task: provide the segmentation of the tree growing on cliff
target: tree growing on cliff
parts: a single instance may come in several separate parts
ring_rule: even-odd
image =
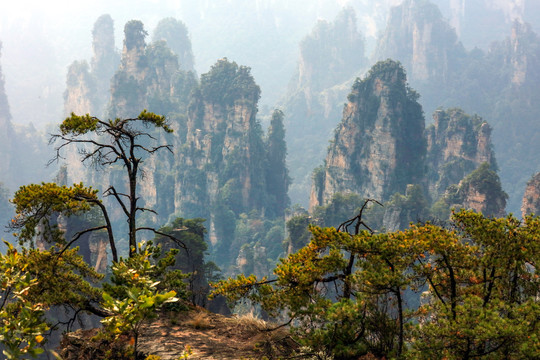
[[[157,229],[143,227],[137,227],[137,213],[153,210],[139,206],[139,198],[137,192],[138,181],[141,174],[141,167],[145,155],[151,155],[161,150],[171,151],[171,145],[155,145],[155,139],[145,128],[153,127],[168,133],[173,132],[164,117],[143,110],[137,118],[119,119],[104,121],[89,115],[80,116],[73,114],[60,125],[60,133],[52,136],[51,143],[60,143],[56,148],[56,157],[50,161],[57,161],[63,158],[61,154],[71,146],[78,144],[82,162],[100,168],[120,163],[124,167],[128,188],[127,193],[119,192],[113,184],[104,192],[105,196],[112,196],[120,207],[128,223],[129,251],[130,257],[136,253],[137,246],[136,233],[143,230],[152,231],[158,235]],[[68,216],[74,211],[86,210],[92,205],[98,206],[102,212],[107,225],[83,231],[107,230],[114,261],[118,261],[115,246],[115,241],[106,208],[97,197],[97,191],[86,188],[81,185],[72,189],[62,188],[61,190],[67,201],[58,204],[60,211],[65,211]],[[39,205],[49,201],[56,201],[53,196],[60,188],[52,186],[49,192],[47,184],[33,186],[20,200],[16,200],[22,225],[29,231],[34,231],[28,224],[38,225],[44,217],[39,212]]]

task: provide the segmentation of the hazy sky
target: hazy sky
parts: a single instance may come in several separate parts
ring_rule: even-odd
[[[238,15],[238,7],[261,13],[271,12],[275,6],[283,13],[302,14],[298,17],[284,20],[282,26],[296,26],[297,34],[285,28],[284,33],[289,35],[290,40],[289,49],[296,46],[299,40],[315,23],[318,17],[332,19],[344,2],[333,0],[303,1],[273,0],[102,0],[85,1],[51,0],[45,1],[27,0],[3,1],[0,13],[0,40],[3,44],[2,55],[0,59],[14,123],[26,124],[31,122],[38,126],[57,121],[62,117],[63,103],[62,94],[65,88],[65,75],[67,66],[75,60],[91,59],[91,30],[96,19],[103,14],[110,14],[115,22],[117,48],[121,49],[124,23],[133,19],[141,20],[150,32],[162,18],[172,16],[186,22],[192,38],[197,70],[204,73],[217,58],[228,56],[246,65],[241,55],[235,58],[235,47],[246,47],[242,40],[227,47],[229,54],[223,52],[223,48],[233,35],[224,32],[223,27],[228,28],[227,19]],[[296,59],[288,59],[291,72]],[[265,70],[254,68],[254,75]],[[218,23],[215,28],[210,27],[214,23]]]
[[[296,65],[298,44],[302,37],[309,33],[318,19],[332,20],[343,5],[350,3],[356,9],[360,29],[372,44],[378,28],[383,27],[389,6],[397,4],[402,0],[94,0],[90,1],[68,0],[3,0],[0,9],[0,39],[3,43],[2,55],[0,59],[14,123],[26,124],[31,122],[38,126],[59,121],[63,115],[63,93],[65,89],[65,77],[67,66],[75,60],[91,59],[91,30],[96,19],[102,14],[110,14],[115,22],[115,29],[118,49],[122,47],[123,27],[126,22],[133,19],[141,20],[150,33],[161,18],[172,16],[185,22],[191,35],[196,68],[199,73],[206,72],[217,59],[226,56],[240,64],[250,66],[257,82],[261,85],[263,94],[262,102],[273,106],[280,86],[287,86],[283,78],[292,76]],[[452,6],[459,10],[467,0],[431,0],[447,7]],[[508,5],[508,10],[525,0],[485,0],[499,6]],[[269,60],[277,51],[283,54],[278,70],[274,61]],[[267,39],[256,38],[254,34],[267,34]],[[260,28],[251,32],[251,26]],[[276,72],[273,80],[269,74]]]
[[[175,17],[176,10],[173,4],[178,2],[170,1],[153,1],[98,0],[86,1],[50,0],[46,1],[24,0],[2,1],[0,16],[0,39],[3,45],[0,61],[6,83],[6,88],[13,118],[13,122],[25,124],[31,122],[38,126],[61,119],[63,102],[62,96],[65,86],[65,75],[67,66],[75,60],[91,58],[91,32],[93,24],[100,15],[108,12],[115,20],[115,30],[120,40],[124,23],[131,19],[139,19],[152,27],[167,14]]]

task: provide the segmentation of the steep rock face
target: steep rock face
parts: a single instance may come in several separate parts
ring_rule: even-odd
[[[433,115],[434,123],[426,129],[427,145],[427,161],[429,188],[431,196],[436,199],[443,195],[449,185],[459,183],[466,175],[474,170],[481,164],[485,162],[490,164],[492,169],[496,169],[495,159],[491,143],[491,126],[477,115],[469,116],[460,109],[455,108],[446,110],[439,109]]]
[[[147,108],[146,88],[144,82],[147,73],[145,53],[146,44],[145,39],[147,34],[141,21],[132,20],[125,24],[124,31],[125,35],[119,70],[115,74],[111,83],[111,99],[109,113],[109,117],[113,118],[115,117],[124,118],[137,116],[141,109]]]
[[[92,47],[93,49],[93,56],[91,60],[91,66],[89,66],[87,61],[74,61],[68,68],[66,89],[64,93],[64,112],[66,116],[73,112],[77,114],[84,114],[89,113],[98,117],[103,117],[110,95],[110,80],[115,70],[118,66],[119,58],[115,48],[114,37],[114,26],[112,18],[108,15],[102,15],[95,23],[92,33],[93,37]]]
[[[417,94],[407,87],[405,72],[399,63],[389,60],[375,64],[365,79],[356,81],[343,112],[343,119],[336,129],[334,138],[328,150],[325,166],[315,171],[310,203],[310,208],[323,205],[336,193],[355,192],[363,196],[385,201],[396,192],[404,193],[407,185],[421,183],[424,175],[424,164],[426,149],[426,143],[424,137],[424,120],[421,107],[417,102]]]
[[[537,69],[540,64],[540,61],[538,49],[531,48],[530,44],[539,42],[538,35],[534,32],[529,24],[523,23],[516,20],[513,25],[510,38],[503,42],[503,47],[505,47],[507,56],[504,59],[505,65],[511,69],[511,83],[515,86],[520,86],[526,83],[533,83],[539,80],[540,75]]]
[[[453,71],[452,66],[456,65],[456,59],[464,54],[464,50],[455,33],[448,23],[444,21],[437,6],[426,0],[405,0],[402,4],[391,9],[387,27],[379,42],[376,54],[377,59],[393,58],[400,61],[406,68],[411,81],[427,82],[432,81],[447,81]]]
[[[491,75],[491,83],[481,83],[482,89],[492,87],[492,92],[487,94],[491,102],[488,112],[490,119],[493,119],[494,131],[493,138],[496,149],[499,153],[498,157],[503,183],[510,193],[509,210],[513,212],[518,212],[521,205],[522,196],[530,174],[538,172],[538,154],[540,150],[538,114],[540,110],[540,37],[533,31],[529,25],[515,21],[510,37],[501,42],[493,44],[485,60],[486,66]]]
[[[300,42],[300,56],[298,69],[297,88],[303,88],[306,93],[314,93],[347,80],[359,70],[365,62],[364,55],[364,37],[358,32],[356,22],[356,15],[353,9],[349,7],[341,11],[332,23],[320,19],[313,31]]]
[[[262,167],[264,156],[260,125],[256,118],[258,100],[260,96],[260,89],[254,82],[248,68],[231,63],[225,58],[214,65],[209,73],[203,75],[201,79],[201,89],[194,94],[188,115],[186,143],[184,147],[185,151],[179,154],[179,162],[192,168],[179,175],[180,190],[176,208],[184,208],[184,212],[193,213],[190,207],[194,206],[205,213],[196,213],[196,216],[208,215],[208,211],[219,195],[238,213],[261,206],[260,184],[264,184],[264,173],[259,171]],[[192,181],[196,172],[203,178],[196,181]],[[196,189],[187,190],[192,187]]]
[[[67,117],[70,113],[81,114],[96,114],[97,110],[95,106],[94,96],[97,94],[96,89],[96,84],[89,70],[88,62],[84,61],[74,61],[68,68],[67,79],[66,83],[67,87],[64,96],[64,112]]]
[[[352,8],[347,7],[337,16],[333,22],[319,21],[311,33],[301,41],[297,72],[291,80],[288,92],[283,101],[284,112],[287,116],[287,140],[290,156],[289,162],[293,181],[291,192],[293,203],[304,203],[309,192],[310,172],[324,157],[324,147],[314,148],[313,144],[326,142],[331,131],[337,124],[342,111],[342,100],[350,89],[355,77],[360,75],[365,69],[367,63],[364,53],[364,39],[362,33],[357,30],[356,15]]]
[[[178,106],[183,106],[190,88],[185,95],[181,92],[186,92],[185,85],[196,83],[193,74],[187,75],[180,69],[178,58],[171,50],[164,41],[157,41],[147,45],[145,41],[147,34],[141,21],[132,20],[126,24],[124,31],[125,37],[120,67],[113,77],[111,84],[111,95],[109,111],[109,117],[135,117],[145,108],[151,111],[166,115],[171,112],[179,112]]]
[[[523,218],[524,217],[529,214],[540,214],[540,173],[537,173],[531,178],[527,184],[523,198],[521,210]]]
[[[185,71],[190,71],[195,72],[194,65],[194,57],[187,27],[183,22],[173,18],[165,18],[159,22],[153,33],[153,42],[164,40],[168,46],[178,57],[178,61],[181,69]]]
[[[483,163],[480,167],[469,174],[457,185],[453,185],[448,188],[444,196],[444,200],[453,208],[460,209],[460,208],[471,209],[477,212],[480,212],[487,216],[498,217],[505,216],[506,201],[508,196],[502,189],[499,177],[490,167],[489,163]]]
[[[93,56],[91,60],[91,72],[95,79],[94,109],[96,115],[100,117],[103,116],[110,97],[110,81],[120,62],[120,58],[115,48],[114,29],[114,22],[110,15],[102,15],[97,20],[94,25],[92,33],[93,37],[92,47],[93,49]]]
[[[245,266],[253,266],[266,258],[264,254],[275,256],[280,250],[275,238],[281,236],[282,230],[277,222],[284,212],[283,208],[289,201],[287,194],[289,180],[285,163],[286,148],[284,142],[283,115],[280,111],[275,112],[267,137],[263,139],[263,132],[256,116],[260,90],[250,73],[250,69],[221,58],[208,73],[202,75],[200,85],[192,95],[188,112],[185,142],[176,150],[175,211],[185,217],[201,217],[207,219],[211,249],[219,266],[226,271]],[[234,259],[239,259],[237,264]]]

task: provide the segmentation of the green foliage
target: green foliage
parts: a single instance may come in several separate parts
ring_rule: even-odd
[[[143,47],[145,44],[145,37],[149,34],[144,30],[144,26],[142,22],[137,20],[132,20],[127,22],[124,28],[125,39],[124,44],[128,51],[136,47]]]
[[[143,124],[148,125],[153,125],[154,127],[163,129],[166,133],[171,133],[174,131],[173,130],[169,125],[166,120],[165,116],[159,115],[149,112],[145,109],[139,114],[137,118],[138,120],[142,120]]]
[[[88,114],[80,116],[73,113],[71,113],[71,116],[65,119],[60,126],[60,130],[63,135],[71,134],[76,135],[81,135],[86,134],[97,130],[98,122],[98,118],[92,117]]]
[[[282,219],[278,218],[271,220],[267,217],[256,211],[252,211],[248,214],[244,213],[240,214],[236,222],[235,235],[231,248],[233,254],[239,253],[236,264],[238,268],[235,272],[241,271],[246,273],[267,274],[277,261],[280,256],[283,256],[284,222]],[[243,259],[238,262],[238,258]]]
[[[93,286],[87,280],[94,281],[102,278],[77,255],[77,249],[68,249],[61,253],[53,251],[43,251],[23,248],[20,252],[8,243],[8,250],[5,255],[0,254],[0,288],[1,292],[0,321],[0,341],[5,347],[4,353],[8,359],[17,359],[28,354],[34,356],[42,353],[43,349],[39,347],[44,341],[44,334],[49,328],[45,320],[45,311],[52,307],[61,306],[91,312],[95,310],[94,306],[101,300],[101,290]]]
[[[151,245],[140,244],[136,255],[128,259],[113,264],[112,269],[113,276],[112,281],[115,286],[106,286],[103,295],[103,308],[112,314],[100,321],[104,324],[106,334],[116,340],[120,335],[125,334],[133,337],[133,347],[134,359],[137,359],[137,353],[138,339],[143,321],[156,316],[156,312],[163,304],[178,301],[175,291],[159,290],[160,281],[156,281],[156,274],[164,273],[162,264],[155,265],[151,263],[154,251]]]
[[[4,347],[3,354],[8,359],[18,359],[28,355],[34,357],[44,352],[40,346],[44,339],[42,334],[49,329],[44,318],[44,304],[29,300],[28,294],[37,284],[37,279],[33,278],[26,268],[28,260],[12,246],[8,244],[8,249],[5,255],[0,254],[0,335],[0,342]]]
[[[357,194],[353,193],[335,193],[326,205],[317,207],[313,211],[313,217],[318,225],[326,227],[332,226],[337,228],[343,221],[351,217],[351,214],[357,214],[364,202],[364,199]]]
[[[307,346],[312,353],[322,353],[337,359],[357,358],[368,353],[381,357],[401,357],[425,359],[506,358],[537,358],[540,318],[538,261],[539,252],[540,219],[529,216],[522,222],[511,216],[499,219],[490,219],[470,211],[462,211],[453,215],[454,231],[429,224],[412,226],[404,231],[374,235],[366,231],[351,235],[328,228],[311,227],[312,238],[309,244],[280,262],[274,270],[274,279],[241,276],[218,283],[214,294],[224,294],[234,301],[245,298],[257,303],[272,316],[285,315],[291,320],[293,334],[298,342]],[[420,305],[407,309],[406,293],[420,300]]]
[[[229,62],[227,58],[223,58],[213,65],[208,73],[201,75],[201,81],[200,85],[202,94],[205,100],[211,103],[218,104],[225,106],[232,106],[234,102],[244,99],[248,101],[253,105],[257,103],[260,97],[260,88],[255,82],[250,72],[251,68],[244,66],[239,66],[234,62]]]
[[[29,300],[49,306],[60,305],[66,305],[92,313],[101,296],[101,290],[95,286],[96,281],[103,279],[103,275],[99,274],[85,262],[78,252],[78,248],[66,249],[59,252],[53,246],[50,250],[44,251],[33,249],[23,249],[23,254],[28,264],[26,269],[38,283],[27,294]]]
[[[311,217],[306,213],[302,214],[299,214],[292,217],[287,221],[286,226],[288,235],[288,242],[290,242],[292,248],[290,249],[294,252],[298,250],[307,244],[308,244],[311,234],[308,229],[311,222]]]
[[[63,233],[51,221],[53,215],[60,215],[68,217],[75,215],[79,215],[89,211],[93,207],[97,201],[97,191],[90,187],[86,187],[81,183],[75,184],[71,187],[64,186],[60,186],[54,183],[42,183],[41,185],[33,184],[21,186],[14,196],[12,202],[15,206],[15,211],[17,215],[10,224],[10,228],[18,231],[15,235],[21,243],[32,242],[37,235],[49,243],[64,242]]]
[[[183,274],[183,282],[187,282],[189,293],[184,296],[189,297],[192,303],[203,306],[207,298],[209,277],[215,278],[220,270],[216,265],[205,261],[205,254],[208,248],[204,238],[207,231],[204,225],[205,219],[199,218],[192,219],[176,218],[172,223],[165,227],[159,229],[160,233],[172,236],[174,240],[166,236],[158,235],[154,240],[156,244],[161,250],[162,253],[168,253],[173,250],[175,263],[169,266]],[[184,287],[183,292],[185,293],[186,284],[182,283]],[[181,290],[176,291],[180,294]],[[178,287],[172,287],[176,290]]]

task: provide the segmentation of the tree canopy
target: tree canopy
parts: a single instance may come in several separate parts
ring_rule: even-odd
[[[151,155],[160,150],[166,150],[171,151],[171,145],[156,144],[156,139],[144,128],[153,127],[168,133],[173,131],[164,117],[147,111],[143,110],[137,118],[119,119],[104,121],[88,114],[80,116],[72,113],[60,126],[60,134],[52,135],[51,143],[60,142],[55,148],[57,156],[51,161],[57,161],[62,158],[62,153],[68,146],[77,145],[83,145],[79,149],[82,163],[88,162],[98,168],[120,163],[126,172],[128,187],[128,193],[120,193],[113,184],[105,191],[105,195],[114,197],[127,219],[129,226],[129,239],[130,255],[133,255],[137,248],[136,232],[142,230],[156,231],[151,228],[138,228],[136,220],[138,212],[153,210],[138,206],[139,198],[137,192],[137,187],[144,156]],[[114,246],[114,240],[110,223],[107,227],[112,249]],[[106,219],[108,218],[105,208],[100,206]],[[92,202],[99,206],[101,202],[94,198]],[[113,254],[116,262],[118,258]]]
[[[540,285],[538,266],[539,254],[540,219],[530,216],[521,221],[511,216],[494,220],[470,211],[461,211],[452,215],[453,226],[449,229],[427,223],[415,225],[404,231],[376,234],[366,230],[350,233],[333,228],[309,227],[313,237],[308,244],[281,261],[274,270],[272,279],[241,275],[218,283],[213,294],[224,294],[231,300],[249,299],[274,316],[286,315],[286,323],[291,325],[293,336],[314,354],[325,354],[336,359],[352,359],[369,353],[379,357],[402,357],[414,359],[533,358],[540,356],[540,307],[538,301]]]

